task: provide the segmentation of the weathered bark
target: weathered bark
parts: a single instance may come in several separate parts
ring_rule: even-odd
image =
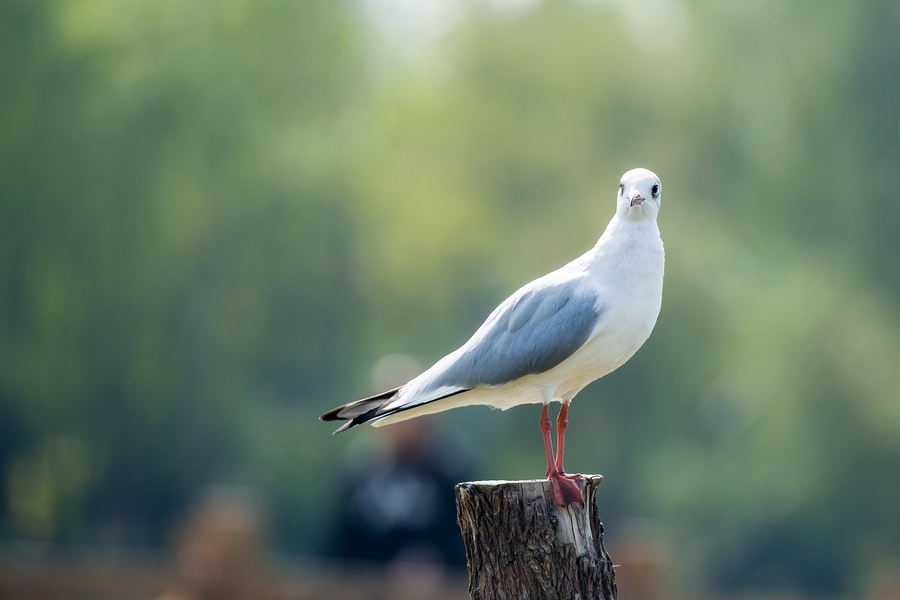
[[[616,600],[616,590],[612,563],[603,546],[603,527],[593,498],[602,477],[598,475],[585,476],[585,504],[575,503],[563,509],[555,503],[549,480],[467,482],[456,485],[457,514],[466,549],[469,577],[469,594],[473,600]]]

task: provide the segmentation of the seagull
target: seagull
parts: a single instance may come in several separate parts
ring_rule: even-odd
[[[551,483],[555,501],[561,506],[583,501],[583,476],[566,474],[562,467],[569,406],[575,395],[588,384],[622,366],[647,340],[657,320],[661,305],[664,269],[664,250],[657,223],[661,197],[660,179],[648,169],[638,168],[626,172],[619,182],[615,215],[596,244],[589,251],[559,269],[524,285],[498,306],[465,344],[401,387],[334,408],[320,417],[324,421],[347,420],[334,434],[367,422],[379,426],[467,405],[489,405],[503,410],[525,403],[543,403],[540,422],[547,460],[547,475]],[[554,458],[549,405],[553,400],[562,403],[556,422],[557,445]]]

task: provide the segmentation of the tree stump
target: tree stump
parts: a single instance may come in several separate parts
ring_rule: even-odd
[[[612,562],[603,545],[603,528],[594,499],[597,487],[602,479],[601,475],[586,475],[584,491],[585,504],[575,503],[563,509],[554,502],[550,480],[464,482],[456,485],[457,515],[466,550],[469,578],[469,594],[473,600],[616,600],[616,590]]]

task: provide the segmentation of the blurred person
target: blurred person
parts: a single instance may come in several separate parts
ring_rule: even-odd
[[[464,549],[456,521],[454,485],[465,479],[464,469],[454,460],[446,445],[436,436],[430,419],[416,419],[377,431],[381,451],[354,454],[348,462],[339,497],[340,501],[329,555],[344,559],[389,563],[389,572],[401,580],[438,580],[446,569],[462,569],[465,565]]]
[[[447,585],[448,579],[463,575],[466,563],[464,546],[456,521],[454,485],[469,478],[460,457],[465,455],[434,427],[434,421],[428,418],[412,420],[373,432],[375,437],[360,437],[349,447],[338,493],[339,502],[325,554],[349,561],[364,561],[382,565],[391,596],[398,599],[431,597]],[[406,354],[391,354],[381,359],[371,370],[372,388],[393,387],[421,372],[421,366]]]
[[[190,509],[177,534],[177,548],[174,579],[156,600],[255,600],[272,597],[263,558],[264,540],[264,520],[258,497],[253,490],[229,486],[213,486],[206,490],[202,499]]]

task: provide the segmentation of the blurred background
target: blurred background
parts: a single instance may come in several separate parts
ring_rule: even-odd
[[[660,226],[668,257],[662,313],[651,339],[627,365],[581,392],[572,408],[566,467],[604,475],[599,503],[623,598],[900,598],[900,4],[893,0],[824,3],[798,0],[218,0],[0,0],[0,595],[26,598],[28,585],[76,580],[81,568],[121,580],[129,568],[145,574],[144,598],[175,576],[189,598],[193,531],[218,521],[268,566],[319,598],[338,597],[337,585],[404,577],[395,556],[350,555],[339,544],[351,521],[353,484],[398,457],[428,455],[438,496],[463,478],[531,479],[544,473],[537,407],[459,409],[402,432],[361,428],[334,438],[318,414],[431,364],[462,342],[509,292],[589,249],[612,217],[619,176],[636,165],[655,170],[664,186]],[[443,571],[418,570],[431,596],[466,597],[458,560],[437,554],[438,542],[397,550],[412,563],[441,563]]]

